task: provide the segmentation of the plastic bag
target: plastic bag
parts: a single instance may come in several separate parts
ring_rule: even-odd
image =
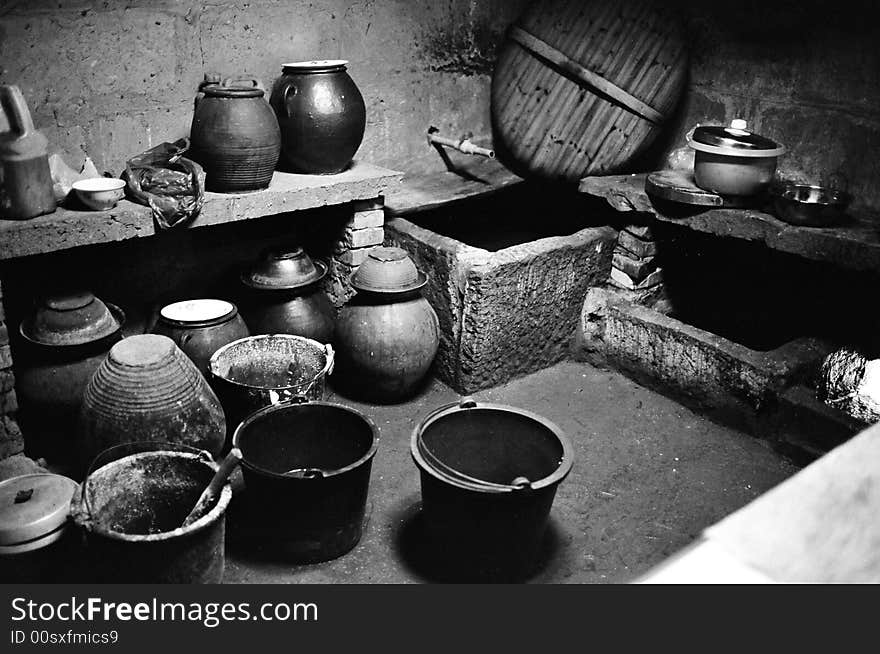
[[[72,190],[73,183],[77,181],[101,176],[91,159],[86,157],[80,172],[77,172],[67,164],[59,154],[53,154],[48,157],[51,177],[53,182],[53,191],[57,203],[60,204],[66,200]]]
[[[172,143],[163,143],[128,160],[122,177],[126,180],[128,194],[132,200],[149,206],[158,225],[164,229],[184,224],[197,216],[203,204],[205,188],[205,172],[199,164],[182,156],[189,147],[189,140],[184,138]]]

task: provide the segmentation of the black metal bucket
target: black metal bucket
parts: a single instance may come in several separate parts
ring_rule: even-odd
[[[244,420],[234,432],[233,444],[241,450],[246,503],[243,507],[247,514],[246,522],[247,540],[287,559],[307,563],[325,561],[341,556],[357,544],[362,534],[372,461],[378,446],[377,428],[369,418],[354,409],[329,402],[285,402],[259,410]]]
[[[71,515],[75,524],[84,530],[86,543],[86,566],[92,580],[110,583],[221,583],[224,569],[225,512],[233,494],[228,483],[210,511],[187,527],[180,526],[212,478],[217,467],[209,453],[170,443],[136,443],[113,447],[99,455],[81,486],[81,493],[75,493],[71,501]]]
[[[323,400],[327,377],[332,373],[334,365],[333,347],[304,337],[286,334],[248,336],[218,348],[209,361],[209,380],[222,404],[227,420],[227,448],[231,446],[230,437],[241,421],[258,409],[290,400]]]
[[[502,580],[520,577],[529,573],[536,564],[557,487],[570,471],[573,463],[573,450],[567,438],[557,426],[539,415],[509,406],[474,402],[468,399],[456,404],[446,405],[429,414],[414,430],[411,441],[411,454],[420,471],[425,529],[435,555],[446,560],[437,562],[444,568],[454,567],[466,576]]]

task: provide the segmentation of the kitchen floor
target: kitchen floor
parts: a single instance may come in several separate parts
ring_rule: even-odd
[[[473,396],[478,400],[509,404],[536,412],[557,423],[574,444],[575,462],[571,474],[559,485],[539,566],[528,581],[540,583],[621,583],[631,581],[695,539],[702,530],[795,473],[798,469],[755,438],[713,423],[674,401],[638,385],[619,374],[568,361]],[[261,558],[237,545],[227,547],[226,583],[413,583],[463,580],[440,575],[426,555],[421,535],[419,475],[408,449],[413,428],[429,411],[459,398],[454,391],[435,380],[417,398],[396,406],[363,405],[329,392],[327,399],[356,407],[371,417],[380,428],[379,449],[374,461],[363,538],[355,548],[338,559],[325,563],[299,566]]]

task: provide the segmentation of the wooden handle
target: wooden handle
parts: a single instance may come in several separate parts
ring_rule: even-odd
[[[233,447],[221,463],[205,490],[204,490],[193,508],[183,521],[182,526],[185,527],[191,524],[200,518],[204,512],[205,508],[213,502],[215,497],[219,495],[232,472],[239,464],[242,458],[242,454],[239,448]]]
[[[530,52],[548,61],[580,82],[591,87],[616,101],[632,112],[649,121],[656,124],[663,122],[664,115],[624,90],[597,74],[589,70],[545,42],[522,29],[515,26],[510,29],[509,37]]]

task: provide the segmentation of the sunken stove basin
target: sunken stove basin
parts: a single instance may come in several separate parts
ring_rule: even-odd
[[[503,384],[511,378],[539,370],[567,357],[587,289],[602,284],[608,278],[617,231],[607,225],[608,210],[571,191],[522,183],[485,198],[475,198],[434,209],[399,215],[386,222],[386,243],[403,247],[431,278],[424,292],[439,316],[442,337],[434,369],[438,377],[461,394]]]

